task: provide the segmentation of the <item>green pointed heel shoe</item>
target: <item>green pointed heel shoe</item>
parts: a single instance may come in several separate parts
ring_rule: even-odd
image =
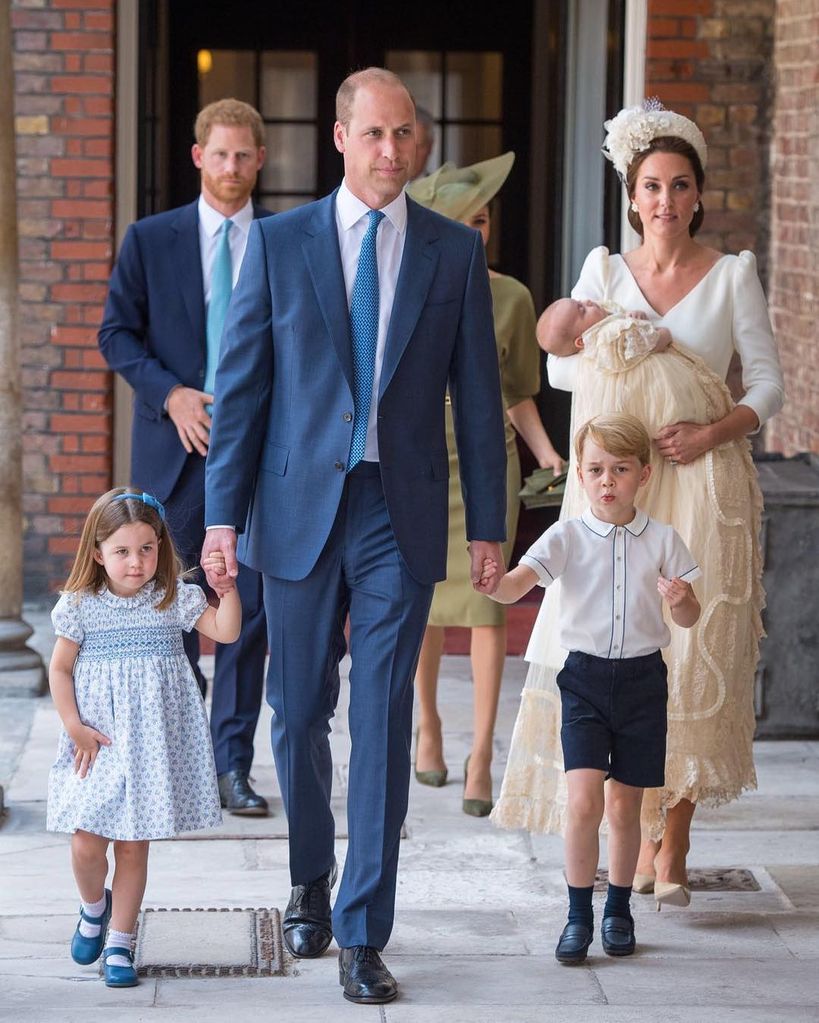
[[[415,780],[421,784],[433,787],[441,787],[445,785],[448,777],[448,769],[439,770],[419,771],[416,766],[414,770]],[[416,755],[418,746],[419,730],[416,729],[415,737]]]
[[[467,799],[464,795],[462,802],[463,813],[475,817],[487,817],[491,812],[494,806],[492,799],[486,800],[471,798]],[[468,769],[470,757],[467,756],[464,766],[464,792],[465,792],[468,773]]]

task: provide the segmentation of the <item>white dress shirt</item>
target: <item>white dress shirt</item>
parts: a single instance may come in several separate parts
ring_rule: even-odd
[[[628,524],[619,526],[601,521],[588,509],[579,517],[552,525],[519,560],[535,572],[541,585],[547,587],[559,577],[561,582],[560,644],[567,650],[578,651],[609,659],[643,656],[669,644],[671,635],[663,616],[663,600],[657,589],[658,575],[690,582],[701,575],[695,560],[673,527],[649,518],[642,510],[637,509],[634,519]]]
[[[366,461],[379,461],[377,433],[377,403],[387,332],[391,316],[406,235],[407,215],[406,195],[403,191],[393,201],[380,211],[386,215],[379,225],[376,242],[379,284],[379,319],[374,374],[364,457]],[[370,208],[350,192],[343,181],[336,197],[336,220],[343,271],[349,309],[357,270],[361,245],[368,226],[367,216]]]

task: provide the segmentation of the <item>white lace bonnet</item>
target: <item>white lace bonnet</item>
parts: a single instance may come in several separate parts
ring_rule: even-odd
[[[682,115],[665,109],[657,98],[649,98],[642,105],[623,109],[613,118],[604,122],[607,134],[602,147],[603,155],[612,162],[621,179],[625,182],[628,168],[637,153],[645,151],[655,138],[669,136],[679,138],[690,144],[697,154],[704,171],[707,163],[707,147],[703,134],[694,122]]]

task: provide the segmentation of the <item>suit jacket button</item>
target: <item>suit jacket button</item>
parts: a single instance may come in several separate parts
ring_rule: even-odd
[[[339,471],[343,471],[345,467],[344,465],[345,464],[340,461],[336,461],[334,467],[335,469]]]
[[[352,421],[354,415],[350,411],[344,412],[342,417],[344,421],[348,423]]]

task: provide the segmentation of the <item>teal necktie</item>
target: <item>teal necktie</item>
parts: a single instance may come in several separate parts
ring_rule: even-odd
[[[225,219],[220,230],[212,272],[210,299],[207,312],[206,331],[207,354],[205,379],[203,390],[212,395],[219,358],[221,339],[226,315],[231,296],[233,274],[229,235],[233,222],[229,219]]]
[[[354,380],[354,425],[348,463],[348,472],[364,457],[371,400],[378,332],[379,310],[379,287],[376,244],[378,225],[384,216],[384,212],[369,210],[369,224],[361,245],[357,270],[351,298],[350,319]]]

